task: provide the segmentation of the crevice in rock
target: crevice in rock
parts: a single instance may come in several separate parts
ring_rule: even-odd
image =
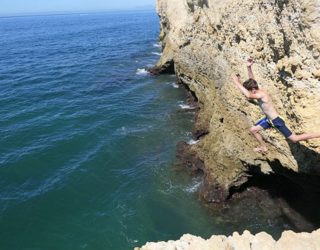
[[[193,133],[192,133],[195,140],[199,140],[203,137],[209,134],[209,131],[206,129],[203,129],[199,130],[194,130]]]
[[[170,23],[168,19],[167,20],[166,16],[162,16],[158,14],[158,15],[160,22],[160,32],[159,37],[160,41],[164,44],[165,39],[168,33],[169,33],[170,27]]]
[[[292,87],[292,84],[290,83],[286,80],[284,80],[288,77],[290,77],[291,79],[292,75],[290,72],[286,71],[284,67],[280,70],[279,69],[278,76],[278,80],[282,82],[283,85],[287,87],[287,89]]]
[[[320,227],[320,177],[314,175],[302,173],[297,173],[291,170],[284,168],[277,160],[269,163],[274,172],[269,174],[265,174],[261,172],[259,167],[255,166],[250,166],[247,172],[249,176],[246,182],[237,187],[231,187],[229,190],[229,195],[228,199],[238,198],[242,196],[247,190],[254,189],[266,191],[271,198],[277,202],[279,209],[283,210],[284,215],[297,230],[305,231],[309,232]],[[296,214],[293,217],[292,213]]]
[[[189,84],[187,84],[180,78],[184,76],[182,75],[180,75],[180,77],[177,77],[177,82],[187,90],[191,97],[193,102],[198,102],[198,99],[194,91],[192,91],[188,85]]]
[[[287,6],[289,2],[288,0],[276,0],[275,2],[277,5],[280,11],[280,13],[284,10],[284,6]]]
[[[194,12],[196,8],[197,7],[202,8],[206,7],[209,8],[208,1],[209,0],[187,0],[187,4],[190,11],[190,12]]]
[[[291,72],[294,74],[295,73],[297,69],[297,65],[292,65],[291,68]]]
[[[271,48],[272,49],[274,54],[273,59],[274,62],[276,62],[283,58],[286,56],[290,57],[290,54],[292,42],[287,36],[285,30],[283,29],[281,19],[283,9],[284,11],[284,6],[287,6],[288,4],[288,0],[276,0],[275,3],[277,4],[278,8],[277,14],[276,17],[276,21],[280,28],[280,30],[279,30],[282,35],[283,39],[283,46],[284,54],[280,53],[282,54],[279,53],[278,49],[273,46],[271,46],[275,44],[275,42],[271,40],[273,39],[268,38]]]
[[[175,74],[175,68],[174,61],[172,60],[170,60],[160,66],[155,66],[147,70],[152,74],[154,75],[165,74]]]
[[[235,34],[234,38],[236,43],[239,44],[241,41],[242,40],[239,34]]]
[[[273,54],[272,58],[273,62],[277,62],[280,58],[280,54],[279,53],[278,48],[275,47],[275,40],[270,36],[268,36],[268,41],[271,49],[273,53]]]
[[[193,139],[198,140],[199,140],[203,137],[209,134],[209,129],[207,125],[204,125],[203,120],[201,124],[201,126],[196,126],[199,124],[198,121],[201,109],[201,103],[199,103],[198,96],[197,98],[195,91],[191,90],[189,86],[186,82],[191,81],[193,80],[187,76],[181,73],[178,74],[177,79],[178,84],[179,84],[184,87],[189,94],[189,104],[196,108],[194,109],[195,113],[195,124],[193,129],[192,132]]]
[[[299,121],[299,119],[298,118],[294,112],[290,112],[295,109],[292,106],[290,99],[291,94],[289,91],[292,87],[293,85],[285,79],[289,77],[290,79],[292,76],[292,74],[290,72],[286,71],[284,67],[280,70],[279,69],[277,81],[280,81],[286,89],[287,94],[286,96],[286,100],[285,102],[287,106],[286,109],[286,114],[290,119],[295,121],[298,125]],[[291,70],[295,70],[294,68]]]
[[[282,29],[279,31],[282,33],[283,37],[284,44],[283,45],[284,51],[286,56],[290,57],[290,50],[292,42],[292,41],[288,39],[286,34],[284,30]]]

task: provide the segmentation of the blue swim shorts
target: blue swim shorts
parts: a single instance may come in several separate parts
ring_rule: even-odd
[[[279,117],[278,117],[274,119],[270,122],[268,118],[266,117],[262,119],[255,124],[256,126],[258,125],[262,127],[263,129],[267,129],[273,127],[277,128],[286,138],[292,135],[292,133],[287,127],[285,124],[284,120]]]

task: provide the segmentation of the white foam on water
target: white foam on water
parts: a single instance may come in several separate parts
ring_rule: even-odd
[[[149,75],[149,73],[146,69],[142,68],[143,69],[138,68],[136,72],[137,75],[146,76],[144,75]]]
[[[185,134],[187,137],[191,137],[192,136],[192,132],[190,131],[186,132]]]
[[[152,45],[155,47],[160,48],[161,46],[161,42],[159,42]]]
[[[174,185],[173,184],[171,181],[172,180],[167,180],[164,184],[164,188],[157,189],[161,192],[161,193],[165,195],[169,195],[177,189],[180,188]]]
[[[114,131],[114,135],[120,136],[124,136],[131,135],[140,134],[146,132],[147,132],[153,129],[153,127],[152,125],[144,126],[140,125],[142,126],[131,127],[127,127],[123,126]]]
[[[180,108],[186,110],[191,110],[195,109],[195,107],[185,104],[179,104]]]
[[[198,143],[200,141],[198,140],[194,140],[192,139],[188,141],[188,145],[194,145]]]
[[[160,56],[163,54],[159,52],[151,52],[152,54]]]
[[[184,187],[184,191],[190,193],[194,193],[199,190],[200,187],[202,183],[202,180],[197,178],[198,179],[194,179],[190,185],[185,188]]]
[[[175,83],[172,83],[172,86],[175,88],[179,88],[179,85]]]

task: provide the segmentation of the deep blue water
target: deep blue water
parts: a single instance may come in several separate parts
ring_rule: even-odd
[[[189,212],[180,212],[181,203],[187,202],[196,209],[201,209],[192,195],[183,189],[192,188],[192,184],[187,181],[174,184],[172,166],[175,160],[175,145],[180,140],[189,140],[193,115],[182,112],[179,105],[186,101],[185,91],[173,86],[174,76],[153,77],[146,75],[142,69],[155,63],[159,57],[158,36],[158,20],[155,12],[109,12],[104,14],[14,17],[0,19],[0,128],[1,132],[0,143],[0,245],[1,249],[129,249],[150,240],[176,237],[193,227],[187,216]],[[176,199],[175,193],[182,193],[181,198]],[[175,184],[177,190],[173,192]]]
[[[234,216],[255,208],[255,203],[244,211],[240,207],[221,218],[198,201],[196,191],[200,184],[198,179],[190,177],[176,168],[175,148],[177,141],[190,141],[194,113],[182,112],[181,105],[186,104],[186,92],[174,84],[175,76],[151,77],[143,69],[156,63],[160,49],[157,42],[159,27],[156,12],[107,12],[109,13],[14,17],[0,18],[0,203],[0,249],[96,249],[131,249],[148,241],[176,239],[186,232],[206,237],[215,233],[227,233],[247,228],[253,230],[274,228],[275,224],[269,223],[269,217],[263,218]]]

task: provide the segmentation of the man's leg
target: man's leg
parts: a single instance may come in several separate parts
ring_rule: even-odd
[[[261,145],[258,147],[254,148],[254,151],[259,152],[265,152],[267,151],[267,147],[265,142],[263,138],[259,132],[260,131],[264,129],[263,127],[259,125],[256,125],[252,127],[251,126],[250,131],[254,136],[259,143]]]
[[[289,135],[288,139],[295,143],[301,141],[317,138],[320,138],[320,132],[316,133],[307,133],[299,135],[294,134],[294,132],[290,137]]]

